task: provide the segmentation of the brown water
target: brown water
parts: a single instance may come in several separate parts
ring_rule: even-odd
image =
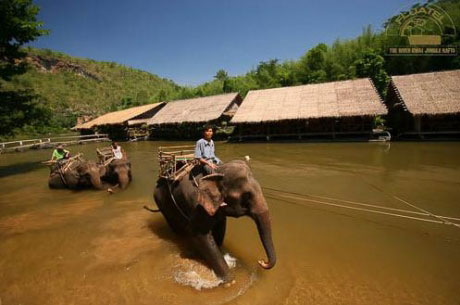
[[[325,204],[329,203],[359,207],[343,200],[408,210],[415,210],[395,197],[439,215],[460,218],[460,143],[394,143],[390,144],[368,143],[282,144],[217,144],[218,155],[225,161],[251,155],[251,168],[263,186],[299,194],[327,197],[305,197],[265,189],[273,220],[274,239],[278,254],[278,264],[270,271],[260,270],[256,261],[265,256],[254,225],[248,218],[230,219],[223,249],[236,259],[235,275],[237,283],[229,288],[195,289],[216,282],[212,275],[194,256],[185,241],[172,234],[161,215],[150,213],[142,209],[143,204],[153,206],[152,193],[157,174],[156,153],[159,142],[123,143],[132,161],[134,180],[127,190],[113,195],[96,191],[49,190],[47,186],[48,169],[37,162],[48,158],[52,151],[42,151],[0,155],[0,304],[312,304],[460,304],[460,227],[356,210]],[[95,158],[95,145],[71,147],[72,151],[82,151],[87,158]]]

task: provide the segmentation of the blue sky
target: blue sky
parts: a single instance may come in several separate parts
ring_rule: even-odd
[[[51,34],[30,44],[35,47],[48,48],[75,56],[104,61],[113,61],[171,79],[181,85],[196,85],[212,79],[218,69],[224,69],[232,76],[244,74],[260,62],[274,58],[282,60],[297,59],[309,49],[320,42],[331,43],[338,38],[345,39],[355,37],[361,33],[363,27],[369,24],[380,30],[385,20],[413,1],[409,0],[349,0],[341,1],[323,0],[247,1],[237,0],[180,0],[149,1],[145,0],[117,1],[113,0],[34,0],[42,8],[38,19],[44,22],[44,28],[51,29]]]

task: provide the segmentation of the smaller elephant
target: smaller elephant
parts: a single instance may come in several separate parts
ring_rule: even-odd
[[[83,160],[73,160],[71,164],[66,164],[62,165],[56,164],[52,166],[48,182],[49,187],[54,189],[63,188],[76,189],[89,188],[93,187],[97,189],[105,189],[103,182],[101,180],[101,176],[104,172],[103,168],[102,168],[94,162]]]
[[[113,185],[118,185],[121,189],[125,189],[129,184],[132,180],[131,165],[130,161],[126,159],[117,159],[112,161],[100,170],[102,174],[101,176],[102,180],[107,182]]]

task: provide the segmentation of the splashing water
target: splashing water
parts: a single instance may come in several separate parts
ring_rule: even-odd
[[[236,263],[237,259],[233,257],[228,253],[227,252],[224,256],[224,258],[229,268],[232,269],[236,267]]]
[[[175,281],[183,285],[190,286],[198,290],[215,288],[216,287],[223,283],[223,280],[217,277],[213,271],[206,266],[201,263],[197,261],[185,258],[181,258],[181,262],[176,266],[178,270],[176,270],[173,277]],[[230,269],[236,268],[237,259],[233,257],[228,253],[223,256],[226,262]]]
[[[217,278],[213,271],[213,278],[209,279],[204,277],[197,272],[192,270],[193,271],[179,272],[174,275],[175,281],[183,285],[190,286],[197,290],[214,288],[223,283],[223,280]]]

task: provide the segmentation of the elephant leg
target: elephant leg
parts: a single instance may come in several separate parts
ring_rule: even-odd
[[[226,282],[231,282],[232,278],[229,272],[229,268],[224,258],[211,233],[205,234],[197,234],[192,237],[192,241],[195,247],[200,253],[205,260],[213,270],[217,276]]]
[[[60,188],[64,188],[66,187],[62,181],[62,179],[59,174],[55,173],[52,173],[49,178],[48,183],[50,188],[56,188],[54,189]]]
[[[212,234],[217,245],[220,247],[222,246],[225,235],[226,229],[226,217],[223,217],[222,219],[218,221],[212,229]]]

